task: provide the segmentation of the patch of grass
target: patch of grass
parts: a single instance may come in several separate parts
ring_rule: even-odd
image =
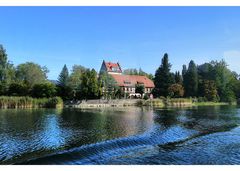
[[[227,105],[231,105],[229,103],[225,102],[196,102],[192,104],[195,106],[214,106]]]

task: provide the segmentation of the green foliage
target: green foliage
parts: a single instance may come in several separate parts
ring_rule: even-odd
[[[213,61],[209,64],[211,64],[213,68],[212,71],[213,79],[215,82],[217,87],[218,93],[220,97],[221,101],[229,102],[232,101],[236,100],[236,98],[233,91],[234,91],[233,89],[232,80],[234,79],[234,75],[233,74],[227,67],[227,63],[223,60],[221,61]]]
[[[128,75],[136,75],[145,76],[152,80],[153,80],[153,75],[151,74],[149,74],[145,72],[140,68],[138,69],[140,70],[138,70],[134,68],[129,68],[131,69],[127,69],[123,71],[123,74]]]
[[[106,72],[100,72],[99,77],[99,81],[98,79],[99,85],[99,92],[100,96],[102,96],[106,99],[110,99],[114,97],[114,90],[115,90],[119,89],[119,85],[118,87],[117,84],[115,80],[111,75]]]
[[[26,96],[30,94],[29,90],[31,89],[27,86],[27,85],[22,82],[14,82],[10,84],[8,91],[8,95],[11,96]]]
[[[154,80],[155,88],[153,92],[153,93],[155,97],[166,96],[164,97],[168,96],[168,89],[170,85],[174,83],[174,76],[171,72],[170,74],[171,65],[168,61],[168,54],[164,54],[161,65],[156,71]]]
[[[140,84],[136,84],[135,87],[135,93],[140,93],[141,95],[144,94],[144,89],[145,89],[144,85]]]
[[[149,95],[148,94],[144,94],[143,98],[144,100],[148,100],[149,99]]]
[[[222,93],[223,97],[222,95],[222,101],[225,102],[233,103],[236,102],[236,97],[234,93],[231,89],[227,87],[228,88],[224,89],[224,91]]]
[[[184,74],[184,78],[183,76],[184,83],[185,95],[188,97],[194,97],[198,96],[198,77],[197,68],[193,60],[190,61],[186,74],[185,72]]]
[[[9,85],[15,78],[15,70],[13,66],[8,60],[7,56],[6,51],[2,45],[0,43],[0,95],[4,95],[7,94],[8,89]]]
[[[124,93],[122,89],[120,87],[116,86],[114,89],[114,93],[113,98],[115,98],[120,99],[124,97]]]
[[[208,101],[212,101],[217,102],[219,101],[219,98],[216,85],[214,81],[210,80],[203,80],[200,84],[199,86],[201,90],[204,93],[202,94]]]
[[[46,74],[48,73],[48,69],[45,67],[41,67],[40,65],[30,62],[26,62],[26,63],[18,65],[16,69],[16,75],[17,81],[23,82],[28,85],[28,86],[32,88],[35,84],[38,84],[46,82],[47,78]]]
[[[80,89],[82,82],[82,76],[85,71],[86,73],[86,68],[80,65],[75,65],[72,67],[72,71],[68,79],[67,86],[68,91],[67,89],[68,94],[70,91],[71,93],[67,95],[69,96],[75,99],[75,98],[80,99],[81,99],[81,94],[80,90],[82,89]]]
[[[69,99],[71,97],[69,97],[72,91],[68,85],[69,83],[69,74],[68,69],[66,65],[67,64],[65,64],[62,69],[58,77],[57,84],[57,90],[56,88],[58,96],[62,97],[65,100]]]
[[[4,81],[6,78],[6,71],[8,63],[6,51],[0,43],[0,81]]]
[[[174,77],[175,79],[175,83],[182,85],[183,84],[183,80],[182,76],[181,76],[179,71],[178,71],[176,72],[175,73]]]
[[[67,84],[69,76],[68,68],[67,67],[65,63],[64,67],[63,67],[61,72],[58,78],[58,85],[62,87],[65,87]]]
[[[35,84],[32,89],[32,96],[38,98],[47,98],[56,96],[57,91],[56,90],[56,86],[54,84],[47,82],[48,83]]]
[[[160,107],[164,107],[164,100],[162,99],[157,98],[155,99],[149,99],[144,102],[146,103],[141,102],[143,103],[143,105],[149,106]]]
[[[137,69],[131,68],[129,69],[127,69],[122,72],[126,75],[138,75],[139,73]]]
[[[214,94],[216,94],[215,87],[214,89],[211,85],[215,84],[217,92],[217,97],[213,98],[216,95],[212,95],[213,97],[205,97],[210,100],[216,101],[215,99],[219,100],[219,97],[222,102],[231,102],[236,101],[236,98],[240,96],[238,96],[239,88],[239,84],[238,75],[235,73],[230,71],[227,67],[227,63],[223,60],[219,61],[211,61],[210,63],[206,63],[198,67],[199,81],[200,85],[204,83],[204,80],[206,83],[206,80],[210,80],[212,83],[207,86],[204,87],[206,88],[201,88],[198,93],[202,96],[205,96],[206,92],[206,91],[204,93],[204,89],[206,90],[206,89]]]
[[[206,97],[198,97],[198,102],[207,102],[208,101]]]
[[[187,68],[186,65],[183,65],[182,72],[182,77],[184,77],[187,72]]]
[[[190,98],[172,98],[168,100],[170,103],[192,103],[192,99]]]
[[[81,95],[83,100],[84,99],[94,99],[98,97],[99,96],[99,92],[98,83],[97,74],[95,70],[93,69],[90,71],[88,68],[82,75],[82,81],[80,89]]]
[[[12,96],[0,96],[0,108],[56,108],[61,107],[63,106],[63,102],[61,98],[60,97],[46,98],[33,98],[26,96],[23,97],[19,96],[20,97]]]
[[[0,44],[0,95],[19,96],[26,96],[31,95],[34,97],[44,97],[48,98],[56,95],[56,89],[58,95],[65,99],[91,99],[103,97],[106,99],[126,97],[129,95],[123,92],[111,75],[101,72],[98,77],[95,70],[91,70],[79,65],[74,65],[70,76],[65,64],[59,76],[57,88],[55,85],[48,83],[47,78],[48,69],[32,62],[28,62],[21,64],[16,67],[8,61],[8,56],[4,47]],[[238,99],[240,99],[240,84],[239,75],[229,69],[227,64],[224,60],[218,61],[212,61],[198,66],[192,61],[190,61],[188,68],[183,64],[182,74],[181,76],[179,71],[174,74],[170,72],[171,66],[168,60],[168,54],[164,54],[160,67],[156,70],[154,79],[151,74],[148,74],[141,69],[128,69],[124,71],[125,74],[134,75],[143,75],[154,80],[155,88],[153,91],[154,97],[168,96],[175,97],[182,97],[182,93],[185,89],[185,97],[199,97],[198,101],[217,101],[234,103]],[[136,92],[143,94],[145,88],[136,87]],[[14,97],[10,97],[10,106],[16,102]],[[22,98],[20,100],[22,104],[30,99],[30,97],[26,97],[26,99]],[[46,99],[35,103],[39,104],[45,104]],[[9,98],[2,98],[2,102],[6,101]],[[34,105],[36,100],[32,100]]]
[[[231,80],[229,84],[231,85],[231,89],[232,89],[237,99],[240,99],[240,81],[238,77],[240,77],[235,73],[233,73],[234,76]]]
[[[183,97],[184,93],[184,87],[180,84],[172,84],[168,89],[168,90],[170,97],[179,97],[177,98],[182,97]]]

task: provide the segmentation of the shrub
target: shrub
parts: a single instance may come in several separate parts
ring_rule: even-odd
[[[198,97],[198,102],[206,102],[207,100],[207,98],[205,97]]]
[[[26,84],[22,83],[14,83],[10,84],[8,91],[8,95],[11,96],[25,96],[29,95],[29,88]]]
[[[135,91],[136,93],[140,93],[142,95],[144,93],[144,89],[145,89],[144,85],[140,84],[136,84],[135,87]]]
[[[149,99],[149,95],[145,94],[143,98],[144,100],[148,100]]]
[[[169,95],[172,97],[182,97],[184,94],[184,89],[182,85],[180,84],[172,84],[168,89]]]
[[[35,84],[33,87],[32,92],[32,96],[38,98],[46,98],[53,97],[55,96],[57,92],[56,90],[56,86],[54,84],[50,83],[43,83],[39,84]]]

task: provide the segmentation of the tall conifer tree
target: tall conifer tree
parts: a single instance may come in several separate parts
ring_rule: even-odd
[[[184,77],[184,83],[186,95],[187,96],[195,97],[198,96],[198,77],[197,68],[193,60],[191,60],[189,64],[188,69]]]
[[[155,88],[153,92],[156,97],[163,96],[168,96],[168,89],[170,86],[170,85],[174,83],[174,77],[172,73],[170,72],[171,66],[171,65],[168,60],[168,55],[169,54],[165,53],[162,59],[162,62],[160,66],[156,71],[154,80]]]
[[[65,64],[59,76],[58,81],[58,85],[64,87],[66,86],[68,80],[69,74],[68,69],[66,65],[67,64]]]

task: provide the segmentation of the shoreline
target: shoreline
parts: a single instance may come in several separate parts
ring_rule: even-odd
[[[73,108],[88,109],[111,108],[142,107],[166,108],[170,108],[174,107],[178,108],[187,107],[210,106],[218,106],[237,105],[237,103],[217,102],[194,102],[194,100],[190,98],[168,98],[150,99],[146,100],[142,99],[119,99],[105,100],[101,99],[76,101],[67,101],[63,102],[61,98],[57,97],[49,98],[36,98],[26,97],[0,96],[0,109],[24,109],[29,108],[27,109],[35,108],[33,109],[40,108],[55,108],[53,109],[62,108]]]
[[[208,106],[228,106],[237,105],[237,103],[233,103],[221,102],[193,102],[189,100],[188,101],[181,99],[169,99],[165,101],[161,99],[146,100],[140,99],[133,99],[127,100],[124,99],[120,100],[113,100],[107,103],[108,102],[96,103],[91,103],[91,100],[87,101],[87,102],[76,104],[66,104],[65,103],[64,108],[70,108],[89,109],[94,109],[107,108],[111,108],[140,107],[145,107],[164,108],[168,108],[177,107],[175,108],[189,107]]]

